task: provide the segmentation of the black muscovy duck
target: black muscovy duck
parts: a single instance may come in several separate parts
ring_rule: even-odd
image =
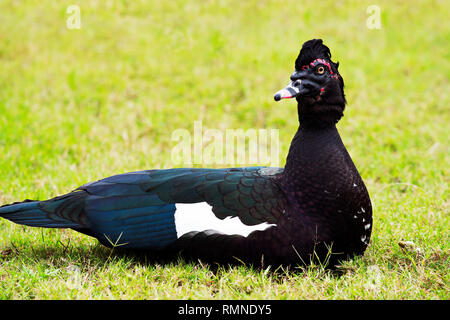
[[[344,82],[338,71],[338,63],[332,62],[329,48],[318,38],[304,43],[295,62],[295,71],[291,76],[289,85],[275,94],[275,100],[295,97],[298,103],[299,128],[292,141],[284,168],[258,167],[219,169],[195,169],[189,168],[139,171],[117,175],[84,185],[67,194],[43,201],[28,200],[0,207],[0,216],[16,223],[36,227],[69,228],[97,238],[105,246],[166,252],[181,253],[186,257],[221,263],[239,261],[255,264],[308,264],[315,258],[322,262],[327,261],[332,265],[346,258],[363,254],[369,242],[372,228],[372,209],[368,192],[337,131],[336,124],[342,116],[345,107]],[[215,223],[214,230],[209,230],[209,223]]]

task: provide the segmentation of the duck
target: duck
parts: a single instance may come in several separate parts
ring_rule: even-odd
[[[66,194],[46,200],[26,200],[0,206],[0,217],[21,225],[44,228],[68,228],[95,238],[104,246],[123,250],[178,254],[187,258],[213,263],[247,263],[253,265],[307,265],[317,262],[325,265],[334,266],[345,260],[363,255],[369,243],[373,226],[372,207],[368,191],[337,130],[337,123],[342,118],[346,104],[343,79],[338,70],[339,64],[332,61],[330,49],[318,38],[303,43],[287,86],[274,94],[274,101],[293,98],[297,101],[298,127],[291,143],[284,167],[194,168],[152,169],[119,174],[85,184]]]

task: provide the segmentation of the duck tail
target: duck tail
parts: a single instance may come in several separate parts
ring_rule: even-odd
[[[41,201],[27,199],[21,202],[16,202],[9,204],[4,205],[0,207],[0,217],[11,221],[18,224],[36,227],[59,228],[64,228],[71,227],[73,223],[68,223],[67,220],[51,218],[49,217],[48,213],[41,209],[40,205]]]

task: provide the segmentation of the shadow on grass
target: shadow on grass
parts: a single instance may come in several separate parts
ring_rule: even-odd
[[[220,263],[212,262],[206,262],[199,259],[184,255],[180,252],[168,252],[145,250],[129,250],[118,248],[109,248],[100,244],[90,245],[63,244],[62,242],[58,241],[52,245],[40,244],[36,246],[24,246],[23,244],[19,247],[11,243],[11,246],[0,251],[0,261],[6,261],[12,259],[20,259],[22,263],[41,264],[51,264],[55,266],[63,266],[69,264],[96,266],[94,268],[102,268],[115,263],[123,263],[128,266],[150,266],[173,267],[186,267],[187,265],[199,267],[206,269],[216,275],[222,272],[240,268],[248,269],[250,271],[261,272],[274,278],[278,278],[288,276],[293,276],[305,273],[313,273],[317,276],[327,276],[340,277],[348,271],[339,265],[333,267],[314,264],[308,265],[278,265],[278,266],[259,264],[249,264],[237,259],[231,261]]]

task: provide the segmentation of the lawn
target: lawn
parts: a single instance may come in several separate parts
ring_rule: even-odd
[[[79,29],[67,28],[73,13],[66,11],[73,1],[6,1],[0,3],[0,204],[29,199],[45,199],[65,193],[85,183],[115,174],[146,169],[183,166],[173,161],[172,151],[176,144],[171,134],[180,128],[193,132],[195,120],[212,129],[278,129],[280,145],[279,164],[283,167],[290,142],[298,126],[295,101],[273,102],[273,93],[287,84],[302,42],[321,37],[330,48],[345,81],[348,104],[343,118],[338,125],[343,140],[368,188],[374,208],[373,236],[365,255],[342,264],[338,274],[319,267],[257,270],[244,266],[215,268],[201,263],[187,263],[181,260],[165,264],[131,256],[123,256],[98,244],[96,240],[70,230],[26,228],[0,219],[0,299],[449,299],[449,226],[450,111],[449,90],[450,62],[449,1],[443,1],[251,1],[77,1],[81,13]],[[367,7],[377,5],[381,14],[381,29],[369,29]],[[227,167],[213,162],[208,167]]]

